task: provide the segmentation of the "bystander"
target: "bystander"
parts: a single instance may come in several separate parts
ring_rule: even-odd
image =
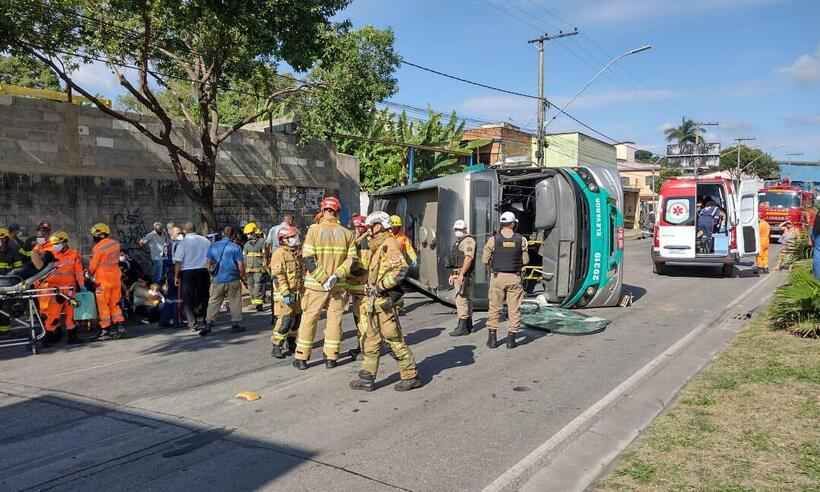
[[[163,261],[168,243],[168,236],[163,226],[160,222],[153,223],[153,230],[144,236],[139,242],[139,246],[143,247],[147,246],[150,252],[152,263],[152,271],[151,275],[154,283],[162,284],[163,278]]]
[[[207,265],[207,254],[211,243],[204,237],[195,233],[193,224],[189,222],[183,226],[184,237],[176,247],[173,257],[175,265],[175,285],[179,287],[185,313],[189,328],[196,331],[206,328],[198,324],[198,319],[204,318],[207,306],[210,280]]]
[[[242,248],[237,244],[238,233],[231,225],[224,228],[222,239],[212,244],[208,251],[208,265],[212,276],[205,328],[200,331],[199,335],[204,336],[211,332],[216,317],[223,301],[227,301],[230,309],[232,325],[231,332],[238,332],[245,331],[241,325],[242,315],[242,284],[245,280],[245,273]]]

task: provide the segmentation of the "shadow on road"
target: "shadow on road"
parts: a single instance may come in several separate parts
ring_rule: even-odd
[[[476,349],[476,345],[459,345],[450,348],[445,352],[439,353],[428,357],[417,364],[418,373],[420,378],[424,384],[430,383],[434,377],[441,374],[447,370],[471,365],[475,362],[474,353]],[[387,378],[377,383],[377,389],[396,383],[400,380],[400,374],[397,372],[392,374]]]
[[[423,342],[430,339],[434,338],[442,333],[446,329],[442,327],[436,327],[434,328],[429,328],[421,329],[405,335],[405,340],[408,345],[415,345]]]
[[[636,285],[624,284],[624,291],[629,293],[633,296],[632,301],[633,303],[638,301],[646,295],[647,291],[645,288]]]
[[[50,489],[97,490],[124,488],[123,477],[127,477],[128,486],[137,490],[155,488],[166,490],[256,490],[270,486],[277,479],[313,459],[314,452],[268,441],[237,436],[231,428],[211,427],[168,415],[156,416],[140,410],[123,408],[111,403],[70,396],[50,394],[33,398],[6,389],[3,397],[5,405],[0,406],[0,445],[4,450],[0,459],[0,490],[37,490]]]

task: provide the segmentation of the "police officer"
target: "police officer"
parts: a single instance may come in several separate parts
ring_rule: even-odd
[[[454,222],[453,229],[455,240],[448,261],[448,267],[452,270],[448,281],[456,290],[455,300],[458,319],[458,325],[456,329],[448,334],[452,336],[462,336],[467,335],[473,331],[472,316],[472,301],[470,297],[470,289],[474,264],[476,245],[475,239],[468,232],[465,220],[459,219]]]
[[[271,259],[270,268],[274,284],[273,296],[274,300],[273,310],[276,318],[271,339],[272,345],[271,357],[282,359],[296,351],[296,339],[301,313],[300,302],[303,296],[304,276],[302,261],[298,254],[298,248],[300,244],[298,230],[292,226],[283,226],[277,230],[277,238],[278,246],[274,249]],[[288,341],[285,349],[285,341]]]
[[[250,297],[251,305],[255,307],[256,311],[261,312],[263,309],[265,294],[266,278],[265,257],[266,240],[262,237],[262,232],[254,222],[250,222],[244,226],[243,231],[247,239],[243,247],[243,251],[247,281]]]
[[[375,387],[375,380],[378,370],[382,339],[386,342],[398,360],[401,381],[395,385],[395,391],[407,391],[423,386],[418,375],[414,356],[405,342],[399,322],[398,308],[402,292],[400,285],[407,273],[408,265],[398,243],[390,231],[390,217],[384,212],[373,212],[366,218],[366,224],[370,229],[369,245],[371,254],[368,267],[367,288],[367,329],[363,345],[363,364],[357,379],[350,382],[350,387],[355,390],[372,391]]]
[[[306,271],[305,282],[305,291],[302,305],[303,314],[299,327],[293,364],[299,370],[307,370],[307,361],[310,357],[318,322],[322,311],[326,309],[327,313],[323,350],[325,357],[325,364],[328,369],[336,367],[342,342],[342,321],[346,300],[346,292],[343,285],[336,285],[348,276],[356,255],[356,249],[353,233],[341,225],[338,218],[342,205],[336,197],[325,197],[320,204],[321,214],[318,223],[311,225],[307,233],[302,250],[303,259]]]
[[[514,231],[518,221],[512,212],[507,211],[500,216],[501,230],[489,238],[483,248],[482,262],[492,271],[489,289],[489,304],[487,324],[488,328],[488,335],[487,346],[492,349],[497,348],[497,333],[502,307],[506,304],[508,308],[509,326],[507,340],[507,348],[511,349],[517,346],[515,337],[520,327],[520,308],[524,293],[521,281],[521,273],[523,266],[529,262],[528,245],[526,238]]]

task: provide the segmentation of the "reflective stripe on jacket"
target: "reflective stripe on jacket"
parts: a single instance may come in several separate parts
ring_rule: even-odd
[[[83,268],[81,258],[78,252],[72,249],[57,252],[53,252],[55,259],[56,267],[54,271],[48,275],[47,279],[49,287],[72,287],[84,285]]]
[[[89,265],[89,271],[95,278],[98,283],[103,283],[111,285],[119,285],[121,278],[121,271],[119,265],[119,258],[121,250],[120,244],[116,241],[110,238],[104,238],[93,246],[92,255]]]
[[[368,270],[368,285],[380,291],[390,290],[398,286],[407,274],[408,265],[397,240],[388,233],[383,233],[370,240],[371,255]]]
[[[286,246],[280,246],[274,252],[272,256],[270,266],[271,274],[275,288],[274,293],[274,300],[281,300],[283,296],[290,294],[301,294],[304,283],[304,275],[302,262],[292,249]]]
[[[343,280],[350,274],[350,269],[357,254],[353,232],[340,225],[338,219],[322,218],[318,224],[311,225],[307,232],[302,251],[302,255],[306,266],[315,263],[314,270],[305,275],[305,289],[324,291],[323,285],[331,275],[336,275],[339,280]]]

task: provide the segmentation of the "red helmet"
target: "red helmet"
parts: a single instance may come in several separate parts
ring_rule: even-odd
[[[281,241],[290,237],[298,235],[298,231],[296,227],[290,226],[282,226],[278,231],[277,236],[277,240],[281,242]]]
[[[321,210],[330,209],[337,213],[340,211],[341,207],[340,201],[335,197],[330,196],[325,198],[321,201],[320,208]]]
[[[365,227],[366,227],[365,221],[367,217],[357,214],[352,217],[352,224],[354,228]]]

